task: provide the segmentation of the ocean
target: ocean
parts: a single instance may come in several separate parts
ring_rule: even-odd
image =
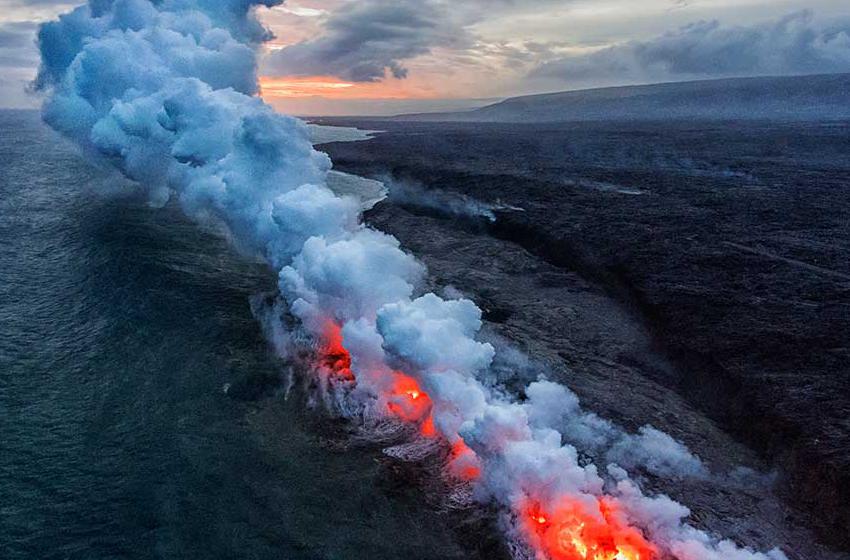
[[[87,163],[73,147],[43,125],[35,112],[0,111],[0,556],[5,560],[70,559],[206,559],[445,559],[470,557],[449,517],[421,500],[419,491],[401,477],[387,476],[388,466],[378,446],[346,444],[345,428],[308,406],[298,386],[286,393],[287,366],[273,354],[249,308],[252,297],[275,290],[275,276],[267,267],[237,254],[221,237],[186,220],[175,205],[151,209],[127,181]]]

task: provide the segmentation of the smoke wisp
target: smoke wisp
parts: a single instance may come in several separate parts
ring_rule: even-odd
[[[382,181],[387,186],[389,199],[398,205],[428,211],[442,216],[492,222],[496,222],[496,216],[494,211],[501,208],[461,194],[437,189],[427,189],[419,183],[413,181],[396,179],[391,177],[383,177]]]
[[[46,94],[43,118],[94,158],[112,165],[148,190],[152,202],[160,204],[175,196],[189,217],[224,227],[240,251],[265,259],[279,274],[280,300],[315,342],[317,372],[329,408],[378,424],[406,426],[419,450],[447,449],[445,472],[477,500],[493,502],[503,510],[505,530],[520,555],[545,559],[643,560],[673,557],[683,560],[782,560],[782,552],[756,553],[698,530],[687,523],[688,509],[664,496],[645,496],[627,470],[641,467],[659,475],[704,476],[702,462],[671,438],[647,426],[636,435],[622,434],[602,419],[582,411],[575,396],[563,386],[546,381],[531,383],[522,402],[487,381],[497,349],[477,337],[482,325],[480,310],[471,300],[420,293],[426,269],[394,239],[362,224],[357,200],[336,195],[325,185],[332,162],[312,148],[307,127],[296,119],[277,114],[257,96],[256,49],[269,35],[253,16],[255,7],[278,5],[281,0],[93,0],[41,28],[38,38],[43,61],[35,86]],[[581,461],[576,445],[593,450],[605,461],[601,468]]]

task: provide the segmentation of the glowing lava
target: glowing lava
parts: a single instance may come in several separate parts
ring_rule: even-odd
[[[522,526],[530,542],[552,560],[653,560],[658,557],[656,548],[645,540],[640,531],[628,525],[627,521],[613,500],[607,498],[597,499],[594,506],[567,498],[562,498],[556,507],[545,513],[537,503],[525,508],[525,517],[522,521]]]
[[[437,438],[439,434],[434,421],[432,400],[420,386],[416,379],[400,371],[391,371],[383,386],[387,387],[380,396],[386,403],[388,415],[407,423],[419,425],[420,434],[427,438]],[[332,380],[350,383],[356,382],[356,377],[351,368],[352,362],[350,354],[344,346],[341,328],[333,321],[329,320],[325,322],[318,351],[319,370],[325,372]],[[471,481],[481,477],[481,463],[475,452],[466,445],[462,438],[458,436],[451,445],[448,469],[452,476],[464,481]]]
[[[434,422],[433,417],[430,413],[422,424],[420,428],[422,435],[428,438],[432,438],[437,436],[437,431]]]
[[[319,369],[328,373],[333,378],[343,381],[347,381],[351,382],[355,381],[355,377],[351,369],[351,358],[349,352],[344,348],[342,336],[340,327],[335,323],[331,321],[327,321],[324,326],[322,336],[321,345],[319,349]]]
[[[449,464],[449,469],[452,474],[461,480],[470,481],[477,479],[481,476],[481,464],[479,459],[473,450],[469,448],[462,438],[458,437],[457,441],[452,445],[451,458]]]
[[[606,497],[598,498],[584,496],[580,498],[561,497],[545,509],[538,503],[530,503],[521,509],[520,524],[530,544],[550,560],[654,560],[658,558],[656,548],[645,540],[642,533],[630,525],[615,500]],[[380,397],[386,404],[387,415],[418,426],[422,435],[431,439],[439,436],[434,420],[432,400],[413,377],[399,371],[387,371],[380,386],[384,388]],[[326,321],[319,347],[319,369],[327,374],[334,382],[356,383],[350,354],[344,346],[340,327],[334,321]],[[447,467],[449,473],[458,480],[473,481],[481,477],[483,467],[479,457],[458,434],[445,434],[451,443]]]
[[[390,415],[410,423],[419,423],[422,435],[429,437],[436,437],[437,433],[431,413],[432,405],[431,399],[420,387],[415,378],[398,371],[393,371],[388,380],[388,388],[383,396]],[[351,368],[352,362],[350,354],[344,346],[341,328],[333,321],[329,320],[324,323],[318,353],[318,369],[337,381],[356,382],[356,377]]]
[[[426,393],[422,391],[415,379],[401,372],[396,371],[392,373],[393,379],[387,398],[388,408],[391,414],[407,422],[414,423],[424,422],[429,419],[432,406],[431,400]]]

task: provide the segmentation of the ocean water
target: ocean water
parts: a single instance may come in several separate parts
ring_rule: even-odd
[[[309,123],[308,128],[310,132],[311,140],[315,145],[333,142],[352,142],[368,140],[381,131],[375,130],[365,130],[354,127],[334,126],[329,126],[313,123]]]
[[[359,199],[363,210],[369,210],[386,197],[388,192],[386,187],[382,182],[372,179],[338,171],[333,169],[327,176],[328,186],[337,194],[343,196],[352,196]],[[323,144],[334,142],[356,142],[368,140],[381,131],[366,130],[352,127],[318,125],[311,122],[308,127],[312,144],[319,147]]]
[[[340,428],[307,407],[297,389],[287,398],[280,388],[255,399],[251,391],[225,393],[226,384],[243,387],[285,375],[285,365],[272,355],[249,308],[251,296],[275,289],[271,271],[234,253],[222,239],[185,220],[176,208],[152,209],[124,181],[85,162],[74,149],[41,124],[35,112],[0,112],[0,558],[5,560],[76,559],[416,559],[470,558],[449,518],[423,502],[417,489],[389,474],[379,449],[366,446],[344,449],[331,444]]]

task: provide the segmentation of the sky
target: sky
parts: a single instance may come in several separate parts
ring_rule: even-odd
[[[371,115],[469,108],[517,95],[594,87],[740,76],[850,72],[850,2],[843,0],[288,0],[282,5],[259,13],[276,37],[262,49],[260,64],[263,97],[280,111],[300,115]],[[78,5],[67,0],[0,0],[0,107],[31,107],[39,102],[25,90],[39,63],[34,38],[38,24]]]

